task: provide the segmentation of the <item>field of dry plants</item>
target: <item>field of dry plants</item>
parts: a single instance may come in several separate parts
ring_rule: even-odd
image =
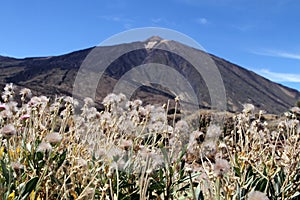
[[[100,112],[94,107],[92,99],[86,98],[82,107],[72,97],[58,97],[52,100],[45,96],[32,96],[30,89],[22,89],[20,94],[16,94],[13,84],[7,84],[3,91],[0,106],[0,199],[40,199],[201,199],[242,199],[257,200],[300,199],[300,141],[299,108],[294,107],[278,120],[276,126],[270,127],[264,116],[264,111],[255,112],[254,106],[246,104],[242,113],[236,114],[231,118],[230,126],[221,126],[207,122],[200,122],[201,128],[190,127],[186,120],[169,120],[167,114],[168,104],[165,106],[143,105],[140,100],[128,101],[124,95],[109,94],[103,101],[106,110]],[[78,114],[75,110],[81,110]]]

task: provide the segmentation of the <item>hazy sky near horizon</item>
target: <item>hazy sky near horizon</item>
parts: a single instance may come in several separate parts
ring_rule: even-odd
[[[293,88],[300,90],[300,1],[296,0],[171,0],[154,0],[150,1],[134,0],[79,0],[75,1],[67,0],[30,0],[24,1],[10,0],[0,2],[0,19],[1,23],[0,42],[0,55],[21,58],[39,56],[49,56],[58,55],[94,46],[114,35],[130,29],[146,27],[159,27],[171,29],[185,34],[195,40],[208,52],[251,70],[272,80]]]

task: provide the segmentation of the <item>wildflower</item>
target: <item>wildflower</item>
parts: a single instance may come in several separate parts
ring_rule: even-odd
[[[167,116],[163,108],[161,107],[157,107],[159,108],[156,108],[153,110],[152,111],[151,121],[154,122],[160,121],[162,122],[166,122],[167,120]]]
[[[124,170],[125,168],[125,164],[126,164],[124,160],[125,159],[120,158],[115,160],[110,164],[110,170]]]
[[[111,105],[117,103],[119,99],[117,95],[112,93],[113,94],[108,94],[103,100],[103,104],[106,105]]]
[[[62,140],[62,136],[59,136],[61,135],[57,132],[55,132],[47,134],[46,138],[45,136],[46,141],[47,141],[52,144],[56,144],[60,142]]]
[[[209,138],[213,139],[217,139],[221,136],[222,132],[221,128],[218,125],[212,124],[208,127],[206,135],[207,140]]]
[[[86,199],[93,199],[93,197],[95,193],[95,189],[91,187],[87,187],[89,188],[85,188],[81,195],[79,196],[86,197]]]
[[[19,171],[23,169],[24,169],[24,165],[23,165],[18,162],[13,162],[12,161],[11,166],[15,171]]]
[[[290,109],[291,112],[296,114],[300,114],[300,108],[298,107],[294,107]]]
[[[127,101],[125,105],[125,109],[126,107],[128,110],[132,110],[134,107],[134,103],[131,101]]]
[[[6,109],[6,105],[5,104],[1,104],[0,102],[0,111],[2,111]]]
[[[192,173],[193,171],[193,169],[189,167],[186,167],[185,170],[187,173]]]
[[[265,110],[260,110],[259,113],[260,117],[261,116],[267,113]]]
[[[41,153],[50,152],[52,151],[52,146],[47,142],[42,142],[38,145],[37,152],[43,152]]]
[[[85,105],[89,107],[94,105],[94,100],[92,98],[88,97],[87,96],[84,100]]]
[[[243,107],[244,107],[243,112],[244,113],[246,114],[251,113],[253,112],[255,108],[254,105],[250,104],[244,104]]]
[[[45,96],[40,96],[40,99],[41,103],[47,104],[49,102],[49,98],[48,98]]]
[[[183,120],[181,120],[177,122],[175,126],[175,132],[180,133],[187,133],[188,129],[189,131],[189,126],[187,122]]]
[[[13,136],[16,135],[16,131],[15,127],[11,124],[4,126],[1,130],[1,134],[4,136],[2,137],[9,138]]]
[[[0,149],[0,157],[1,159],[4,153],[4,151],[5,149],[3,145]]]
[[[202,153],[205,157],[210,158],[214,158],[214,156],[215,156],[217,152],[216,148],[216,144],[215,141],[211,140],[207,140],[209,141],[205,141],[202,146]]]
[[[135,100],[133,103],[135,107],[136,108],[140,107],[142,105],[142,101],[138,99],[139,100]]]
[[[157,121],[157,122],[150,124],[149,125],[149,129],[151,132],[155,132],[156,133],[161,132],[159,131],[163,128],[164,124],[160,121]]]
[[[143,111],[147,114],[145,115],[152,113],[154,111],[155,107],[155,106],[149,104],[145,106],[145,111]]]
[[[22,88],[24,89],[21,89],[20,94],[22,96],[21,99],[23,101],[25,101],[25,98],[31,98],[32,97],[32,93],[30,89],[26,88]]]
[[[88,166],[88,162],[85,160],[81,158],[79,158],[76,160],[76,164],[80,167],[87,167]]]
[[[118,96],[118,102],[121,103],[119,102],[124,102],[127,98],[125,97],[127,96],[122,93],[121,92]]]
[[[87,111],[87,116],[86,116],[89,120],[97,118],[99,115],[99,114],[96,108],[94,107],[90,107],[92,108],[88,108]]]
[[[298,126],[299,122],[298,120],[290,120],[286,122],[286,124],[288,128],[292,128],[292,129]]]
[[[18,110],[18,106],[17,108],[18,103],[13,101],[12,101],[6,104],[7,111],[8,110],[13,113],[16,113]]]
[[[107,155],[107,153],[106,149],[98,147],[98,144],[95,148],[94,146],[94,149],[91,149],[96,159],[98,159]]]
[[[190,135],[190,142],[196,141],[199,142],[201,141],[198,141],[202,139],[199,137],[203,136],[203,132],[199,131],[193,131]]]
[[[215,164],[214,167],[214,172],[216,176],[222,176],[228,172],[230,168],[230,165],[228,161],[223,159],[217,159]]]
[[[13,200],[15,197],[15,191],[14,191],[10,194],[9,195],[7,198],[9,200]]]
[[[21,120],[25,120],[30,118],[30,115],[29,114],[25,114],[21,116],[20,119]]]
[[[51,111],[49,112],[54,112],[58,110],[61,106],[60,102],[56,101],[53,103],[52,103],[49,110]]]
[[[27,105],[30,107],[35,107],[41,103],[41,99],[39,97],[33,96],[35,97],[32,97],[30,101],[29,101]]]
[[[268,200],[270,199],[266,196],[267,195],[259,191],[251,191],[248,195],[248,200]]]
[[[152,152],[151,157],[153,161],[152,165],[153,169],[156,169],[161,167],[164,166],[164,160],[163,156],[158,154],[159,153],[153,153]]]
[[[132,148],[133,142],[132,144],[132,140],[121,140],[121,142],[119,146],[121,146],[119,147],[126,150],[129,149],[131,146]]]
[[[226,149],[227,147],[227,145],[223,142],[221,142],[218,147],[220,149],[224,149],[222,148]]]
[[[6,84],[4,88],[4,91],[13,91],[15,88],[15,86],[13,86],[13,83],[8,83],[10,84]]]
[[[75,99],[72,97],[68,96],[64,98],[64,101],[70,104],[73,104],[74,108],[75,107],[79,105],[79,102]]]

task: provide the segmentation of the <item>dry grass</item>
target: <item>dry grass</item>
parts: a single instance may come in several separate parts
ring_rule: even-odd
[[[226,135],[224,129],[214,124],[199,123],[203,126],[194,131],[185,120],[180,120],[175,123],[168,123],[166,108],[149,105],[143,107],[141,100],[127,101],[124,95],[109,95],[104,100],[105,110],[100,112],[93,107],[93,100],[86,98],[79,115],[75,113],[76,100],[69,97],[60,97],[50,101],[46,96],[32,97],[29,89],[22,90],[20,95],[21,105],[15,104],[14,86],[8,84],[3,91],[0,106],[0,189],[1,199],[161,199],[298,199],[300,195],[300,143],[299,137],[300,131],[297,110],[287,113],[285,119],[279,122],[276,130],[270,132],[262,112],[254,114],[253,105],[245,105],[244,111],[232,118],[232,126],[226,128]]]

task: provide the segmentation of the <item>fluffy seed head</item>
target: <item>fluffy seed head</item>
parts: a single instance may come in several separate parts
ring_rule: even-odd
[[[298,107],[294,107],[290,109],[291,112],[296,114],[300,114],[300,108]]]
[[[247,114],[248,113],[252,113],[253,112],[255,108],[254,105],[250,104],[244,104],[243,107],[244,107],[243,112]]]
[[[268,200],[270,199],[266,196],[267,195],[259,191],[253,191],[249,193],[248,196],[248,200]]]
[[[222,176],[227,173],[230,169],[230,165],[228,161],[223,159],[217,159],[215,164],[214,167],[214,172],[216,175],[217,176]]]
[[[11,166],[15,171],[20,171],[18,170],[24,169],[24,165],[23,165],[18,162],[13,162],[12,161]]]
[[[43,152],[41,153],[50,152],[52,151],[52,146],[47,142],[42,142],[38,145],[37,152]]]
[[[1,130],[1,134],[4,136],[2,137],[9,138],[13,136],[16,135],[16,131],[15,127],[11,124],[4,126]]]
[[[213,139],[217,139],[221,136],[222,132],[221,128],[218,125],[212,124],[208,127],[206,135],[207,140],[209,138]]]
[[[47,134],[46,138],[45,136],[46,141],[47,141],[52,144],[56,144],[60,142],[62,140],[62,136],[59,136],[61,135],[57,132],[55,132]]]
[[[32,94],[31,90],[27,88],[23,88],[22,90],[21,88],[20,95],[22,95],[25,99],[25,97],[30,98],[31,98]]]

